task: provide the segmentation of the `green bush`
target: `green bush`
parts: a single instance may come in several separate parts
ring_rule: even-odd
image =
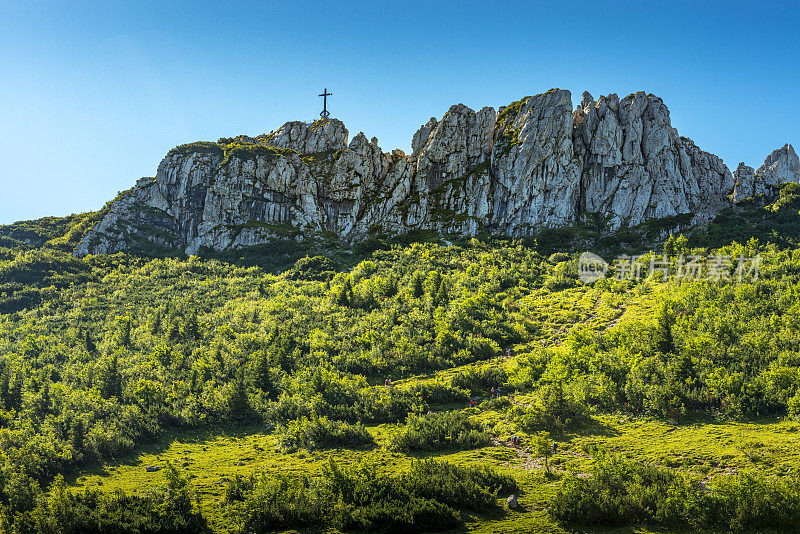
[[[514,479],[498,473],[487,466],[461,467],[448,463],[432,460],[423,460],[414,463],[410,471],[404,478],[404,484],[413,494],[429,498],[456,508],[484,511],[494,506],[494,500],[498,494],[516,493],[519,489]]]
[[[721,528],[731,531],[756,530],[767,528],[795,528],[800,522],[800,479],[778,479],[750,474],[721,477],[713,481],[710,490],[685,476],[672,471],[611,456],[601,456],[597,460],[591,476],[587,478],[567,478],[549,505],[549,513],[559,520],[586,525],[633,525],[652,523],[670,527]]]
[[[416,382],[406,389],[407,392],[417,397],[421,398],[424,403],[431,404],[463,403],[469,401],[469,393],[465,390],[453,387],[439,381],[429,381],[425,382]]]
[[[357,424],[353,425],[339,421],[333,421],[323,417],[317,417],[310,419],[304,417],[290,422],[283,430],[279,439],[279,443],[284,450],[294,451],[300,448],[315,449],[320,449],[336,447],[351,448],[375,445],[374,439],[364,426]]]
[[[512,408],[513,404],[509,397],[505,396],[488,399],[482,402],[481,402],[479,406],[481,410],[496,410],[501,411],[508,408]]]
[[[298,260],[291,269],[286,272],[287,279],[294,280],[306,280],[327,281],[333,278],[339,268],[333,260],[325,256],[318,255],[311,257],[307,256]]]
[[[146,534],[198,534],[211,532],[206,520],[194,504],[196,497],[185,478],[180,475],[175,468],[167,463],[167,484],[163,487],[145,494],[127,494],[119,490],[112,492],[89,490],[76,494],[66,489],[63,479],[59,479],[48,496],[39,500],[35,509],[29,515],[17,516],[13,531],[22,534],[72,534],[95,533]]]
[[[482,430],[480,425],[470,420],[463,413],[455,412],[442,412],[423,415],[410,414],[403,428],[394,437],[391,442],[391,449],[402,451],[420,451],[454,449],[470,449],[482,447],[488,445],[490,441],[490,436]]]
[[[486,366],[484,367],[471,367],[454,375],[451,380],[451,385],[456,388],[460,388],[470,390],[471,394],[481,393],[485,395],[489,394],[492,387],[505,387],[508,383],[508,377],[505,371],[501,368],[493,366]]]
[[[240,533],[253,534],[272,531],[282,528],[307,526],[320,524],[324,519],[327,505],[318,493],[311,488],[305,479],[282,476],[270,477],[263,474],[245,481],[238,477],[229,483],[226,490],[225,503],[231,505],[239,500],[244,503],[234,508],[240,517]]]
[[[589,420],[587,408],[570,394],[564,391],[561,382],[541,387],[535,394],[533,403],[527,407],[514,406],[509,415],[526,431],[531,432],[541,430],[563,430],[580,427]]]
[[[496,507],[495,500],[499,493],[518,491],[517,482],[486,467],[474,468],[457,466],[434,460],[415,462],[408,472],[392,476],[380,471],[375,460],[369,457],[350,467],[339,466],[331,458],[320,479],[314,482],[301,478],[259,476],[245,480],[238,478],[229,483],[225,504],[234,504],[242,524],[240,532],[253,534],[282,528],[310,526],[324,526],[344,530],[395,532],[425,532],[449,530],[461,525],[460,509],[485,512]]]

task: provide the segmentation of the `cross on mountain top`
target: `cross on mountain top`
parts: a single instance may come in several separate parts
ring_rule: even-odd
[[[320,114],[321,118],[325,119],[329,118],[330,113],[327,109],[327,96],[331,96],[333,94],[327,92],[327,88],[325,88],[322,94],[321,94],[317,96],[323,97],[323,110]]]

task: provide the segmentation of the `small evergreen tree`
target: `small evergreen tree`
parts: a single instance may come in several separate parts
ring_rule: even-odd
[[[86,330],[84,338],[84,345],[88,353],[96,353],[97,349],[96,345],[89,330]]]
[[[434,306],[437,307],[442,306],[446,306],[449,302],[449,290],[447,281],[443,279],[440,283],[434,299]]]
[[[552,454],[552,446],[549,433],[545,431],[541,431],[535,436],[534,447],[537,455],[544,458],[546,473],[548,477],[552,474],[549,468],[549,459]]]
[[[657,327],[656,346],[657,350],[664,354],[675,353],[675,346],[672,331],[672,326],[674,319],[665,305],[662,305],[658,312],[657,319]]]
[[[228,410],[231,417],[238,420],[246,420],[252,418],[252,409],[247,392],[247,389],[241,373],[238,373],[229,390],[227,402],[228,406]]]
[[[390,272],[384,282],[383,291],[383,295],[388,298],[392,297],[397,294],[398,290],[398,282],[394,272]]]
[[[118,343],[120,347],[129,348],[131,345],[131,335],[132,331],[131,318],[127,316],[117,317],[117,330]]]
[[[162,321],[162,313],[159,308],[153,318],[151,325],[151,331],[150,329],[152,335],[157,335],[161,329]]]
[[[334,300],[337,305],[344,306],[349,306],[353,303],[353,299],[354,295],[353,292],[352,283],[349,277],[347,277],[343,285],[339,287],[334,296]]]
[[[438,292],[442,283],[442,275],[437,271],[435,270],[430,272],[427,278],[426,283],[428,293],[431,298],[435,300]]]
[[[3,407],[7,409],[10,408],[10,380],[9,375],[7,369],[3,369],[2,373],[0,375],[0,400],[2,403]]]
[[[169,325],[167,333],[168,340],[172,342],[178,341],[180,337],[180,327],[177,320],[172,320]]]
[[[271,373],[270,356],[265,350],[259,350],[252,355],[249,369],[251,382],[254,387],[268,394],[274,393],[274,386]]]
[[[676,239],[671,233],[669,237],[665,242],[663,246],[663,251],[664,255],[668,258],[674,256],[676,253]]]
[[[424,287],[422,277],[420,273],[416,272],[413,279],[413,288],[412,293],[414,298],[421,298],[424,293]]]
[[[115,352],[111,357],[106,365],[100,373],[100,389],[101,393],[105,398],[116,397],[120,397],[122,389],[122,382],[118,366],[118,356]]]
[[[14,376],[14,378],[9,389],[7,408],[11,408],[17,410],[21,409],[22,401],[23,378],[18,371]]]
[[[675,252],[678,254],[685,254],[689,252],[688,239],[681,233],[675,241]]]
[[[75,419],[72,423],[70,431],[70,442],[73,448],[77,451],[83,451],[85,435],[85,425],[83,419],[79,417]]]
[[[196,341],[200,339],[200,330],[198,321],[197,312],[193,310],[187,317],[185,321],[184,332],[187,341]]]
[[[36,410],[41,416],[45,416],[50,411],[51,405],[50,384],[50,380],[47,376],[43,381],[39,391]]]

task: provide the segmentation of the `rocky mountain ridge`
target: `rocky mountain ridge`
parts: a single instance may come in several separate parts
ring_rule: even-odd
[[[767,194],[772,187],[785,182],[800,182],[800,161],[791,144],[786,144],[785,146],[774,151],[766,158],[763,164],[757,171],[741,162],[734,173],[736,183],[733,195],[733,200],[737,201],[762,195]]]
[[[287,123],[269,135],[220,139],[217,143],[201,142],[176,147],[161,161],[155,178],[144,178],[114,201],[107,214],[78,244],[75,254],[110,253],[146,245],[196,252],[205,246],[216,251],[256,245],[278,239],[300,239],[326,234],[352,243],[375,233],[400,233],[417,228],[472,236],[482,231],[524,237],[546,227],[573,226],[586,216],[602,219],[609,230],[641,224],[648,219],[690,215],[694,223],[702,223],[729,204],[732,192],[741,199],[782,181],[800,181],[797,157],[790,145],[773,153],[758,172],[738,168],[736,179],[719,157],[702,150],[671,126],[669,111],[660,98],[640,92],[621,98],[613,94],[595,99],[587,92],[574,110],[569,91],[556,89],[495,109],[487,107],[476,112],[462,104],[452,106],[440,121],[433,117],[413,135],[411,155],[395,150],[388,154],[361,132],[350,141],[344,123],[335,119]]]

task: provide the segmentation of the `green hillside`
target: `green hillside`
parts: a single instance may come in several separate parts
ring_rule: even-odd
[[[433,235],[379,236],[352,249],[334,243],[290,244],[188,258],[176,251],[163,257],[128,254],[74,258],[69,252],[98,217],[97,213],[0,226],[0,409],[0,521],[8,532],[186,532],[343,531],[572,532],[793,531],[800,522],[800,315],[799,187],[787,184],[774,199],[755,199],[724,212],[706,228],[677,234],[684,220],[662,221],[610,234],[596,221],[519,241],[494,237],[467,239]],[[611,260],[617,254],[641,255],[640,266],[661,265],[664,272],[640,280],[609,277],[586,286],[578,278],[578,256],[588,248]],[[695,280],[677,276],[690,256],[707,267]],[[739,257],[759,261],[758,274],[737,271]],[[505,498],[518,495],[519,506],[509,510]]]

